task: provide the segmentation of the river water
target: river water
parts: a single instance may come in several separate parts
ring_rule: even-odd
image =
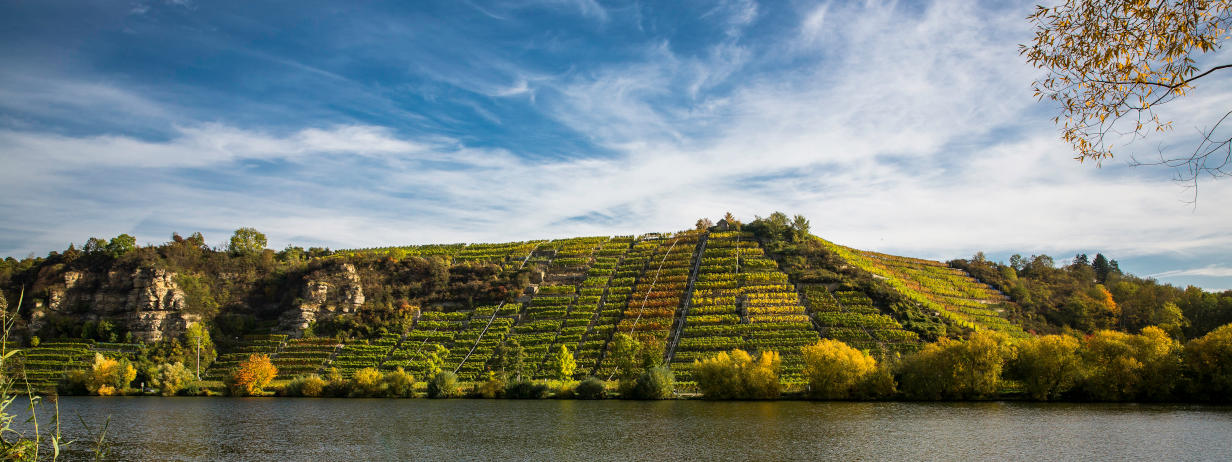
[[[1189,405],[970,403],[719,402],[688,401],[424,400],[245,398],[62,397],[59,401],[64,437],[78,441],[69,446],[69,459],[88,458],[103,422],[110,422],[105,435],[109,459],[138,460],[629,460],[1232,460],[1232,408]],[[50,406],[40,405],[40,422]],[[20,398],[9,411],[18,411]]]

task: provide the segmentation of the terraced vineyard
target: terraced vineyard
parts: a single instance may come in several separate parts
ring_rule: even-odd
[[[855,250],[818,239],[824,246],[852,264],[882,278],[890,285],[919,304],[931,309],[951,323],[963,327],[978,330],[984,329],[1003,332],[1013,337],[1025,337],[1029,335],[1019,326],[1012,323],[1003,316],[1005,304],[1010,303],[1008,297],[973,278],[961,270],[951,268],[940,262]]]
[[[89,369],[96,353],[113,358],[126,358],[131,360],[142,348],[139,344],[98,342],[82,339],[49,339],[34,347],[20,348],[15,345],[6,346],[6,350],[13,349],[18,352],[14,355],[15,360],[10,362],[14,368],[8,372],[19,378],[16,387],[24,389],[27,381],[31,389],[38,390],[54,388],[67,371]]]
[[[637,236],[591,237],[492,244],[456,244],[353,250],[341,254],[374,253],[383,257],[436,256],[454,261],[501,265],[503,272],[532,268],[529,288],[503,302],[476,306],[449,300],[424,308],[405,332],[392,332],[370,339],[299,339],[280,334],[250,335],[232,344],[205,373],[205,379],[221,380],[229,370],[253,353],[270,354],[282,380],[336,368],[346,378],[367,366],[389,372],[402,367],[422,382],[431,369],[455,371],[463,382],[484,380],[497,347],[516,339],[525,353],[525,373],[536,379],[553,377],[548,358],[562,347],[574,354],[578,366],[573,378],[589,376],[612,377],[617,372],[607,352],[615,333],[626,333],[658,347],[682,383],[692,381],[692,362],[725,350],[776,351],[781,355],[783,382],[802,382],[801,347],[824,337],[840,340],[884,360],[919,349],[922,340],[850,283],[811,283],[794,286],[751,233],[738,231],[685,231]],[[1000,314],[1007,298],[963,273],[940,263],[854,250],[818,239],[830,252],[883,280],[913,302],[941,316],[948,323],[969,328],[997,330],[1016,336],[1028,335]],[[95,351],[114,356],[133,355],[141,345],[94,343],[90,341],[61,340],[22,350],[20,358],[33,387],[52,387],[67,370],[87,368]]]

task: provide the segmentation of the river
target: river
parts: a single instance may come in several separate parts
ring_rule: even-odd
[[[130,460],[568,460],[1203,460],[1232,460],[1232,408],[1188,405],[981,403],[715,402],[694,401],[432,400],[237,398],[64,397],[59,400],[65,438],[78,440],[69,447],[69,459],[92,457],[90,439],[97,438],[102,423],[109,422],[105,435],[109,459]],[[40,422],[49,407],[40,405]],[[19,411],[20,398],[9,411]]]

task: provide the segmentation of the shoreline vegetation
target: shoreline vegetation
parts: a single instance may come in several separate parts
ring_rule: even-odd
[[[3,343],[3,379],[13,384],[10,392],[37,395],[103,395],[564,399],[855,400],[949,401],[994,400],[1229,403],[1232,399],[1232,292],[1212,293],[1193,287],[1183,289],[1122,273],[1115,259],[1080,254],[1061,266],[1047,255],[1013,256],[1008,264],[989,261],[981,254],[945,263],[846,248],[812,235],[807,218],[776,213],[744,225],[729,214],[715,224],[704,218],[687,231],[488,244],[450,244],[343,250],[290,248],[273,252],[259,230],[241,227],[226,246],[209,247],[199,233],[158,245],[138,246],[131,236],[91,240],[43,258],[5,259],[0,267],[0,290],[10,334]]]

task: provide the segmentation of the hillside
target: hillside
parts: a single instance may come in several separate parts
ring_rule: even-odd
[[[613,377],[618,371],[608,354],[616,332],[639,338],[686,383],[693,361],[723,350],[776,351],[782,355],[784,382],[802,382],[801,347],[823,338],[838,339],[888,361],[918,349],[924,342],[986,330],[1021,338],[1040,327],[1014,300],[963,270],[943,263],[852,249],[809,235],[806,227],[770,217],[743,226],[725,221],[706,229],[616,237],[602,236],[506,243],[412,246],[337,251],[290,248],[281,252],[207,249],[199,235],[174,239],[163,246],[114,250],[97,244],[82,252],[72,248],[44,259],[6,260],[2,280],[6,298],[16,303],[21,287],[26,289],[15,339],[32,347],[23,350],[24,368],[38,387],[52,386],[66,370],[85,368],[95,352],[143,361],[178,357],[191,364],[192,341],[184,336],[189,325],[207,326],[218,351],[205,359],[204,378],[220,380],[231,367],[252,353],[270,353],[282,379],[336,368],[345,376],[367,366],[389,371],[400,367],[417,375],[434,368],[456,371],[464,382],[483,379],[487,370],[505,366],[511,348],[520,348],[525,354],[524,374],[538,379],[552,376],[551,358],[564,347],[577,359],[573,377]]]

